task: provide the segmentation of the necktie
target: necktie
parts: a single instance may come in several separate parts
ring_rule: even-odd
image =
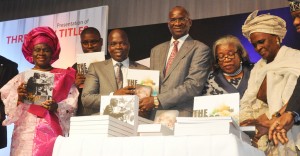
[[[116,78],[117,85],[118,89],[122,88],[123,86],[123,76],[121,68],[122,68],[123,64],[121,63],[117,63],[116,66],[117,64]]]
[[[178,49],[177,44],[178,46],[179,41],[174,41],[174,43],[173,41],[174,45],[171,53],[169,57],[168,61],[166,65],[165,71],[164,75],[165,73],[166,75],[167,71],[171,65],[174,59],[175,58],[178,51]]]

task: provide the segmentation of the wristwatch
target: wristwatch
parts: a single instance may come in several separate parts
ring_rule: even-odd
[[[152,97],[154,98],[154,108],[156,108],[157,109],[159,105],[159,102],[157,96]]]
[[[274,117],[279,118],[281,116],[280,112],[276,112],[272,115],[272,119]]]

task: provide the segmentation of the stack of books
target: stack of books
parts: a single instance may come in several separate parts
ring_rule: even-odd
[[[144,118],[139,116],[138,119],[138,123],[139,125],[144,124],[152,124],[154,121]]]
[[[139,136],[163,136],[174,135],[174,131],[166,126],[162,124],[140,124],[138,127],[137,133],[138,131]]]
[[[253,138],[255,136],[256,130],[255,126],[242,126],[241,128],[240,126],[241,134],[241,139],[245,142],[249,143],[251,146],[251,138]]]
[[[174,134],[176,136],[183,136],[204,135],[218,135],[233,134],[240,138],[240,132],[239,127],[236,122],[231,118],[233,117],[177,117],[176,120]]]
[[[71,117],[70,130],[69,136],[71,137],[96,136],[117,137],[134,136],[135,134],[135,129],[133,125],[124,122],[107,115],[97,115],[93,116],[85,116]]]
[[[236,123],[236,120],[231,117],[177,117],[176,120],[174,134],[176,136],[187,136],[208,135],[221,135],[232,134],[239,138],[243,141],[251,145],[251,140],[248,133],[252,133],[255,132],[255,126],[241,127]]]

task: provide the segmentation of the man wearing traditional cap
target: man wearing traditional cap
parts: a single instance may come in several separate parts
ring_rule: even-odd
[[[249,15],[242,27],[243,35],[249,40],[256,50],[262,57],[255,65],[251,72],[250,78],[248,83],[248,87],[241,101],[240,120],[242,126],[251,125],[256,125],[257,133],[253,139],[259,148],[265,151],[267,155],[297,155],[296,146],[300,146],[300,127],[296,126],[293,126],[293,130],[288,132],[288,137],[290,140],[284,147],[280,144],[277,148],[270,144],[267,144],[268,139],[267,134],[270,125],[273,124],[275,116],[284,112],[286,105],[285,105],[289,100],[294,89],[297,79],[300,74],[300,51],[285,46],[281,46],[281,43],[286,33],[286,24],[284,20],[277,16],[266,14],[257,15],[259,11],[255,11]]]
[[[279,116],[271,126],[269,130],[269,139],[274,141],[275,145],[277,145],[279,140],[282,144],[284,144],[288,142],[287,133],[294,124],[299,124],[300,120],[300,115],[299,117],[300,111],[300,78],[298,78],[297,83],[294,90],[292,95],[288,103],[284,113],[282,113],[280,117]],[[297,32],[300,33],[300,0],[290,0],[290,8],[291,14],[293,18],[294,19],[293,24],[296,28]],[[276,133],[281,133],[281,137],[277,137]]]

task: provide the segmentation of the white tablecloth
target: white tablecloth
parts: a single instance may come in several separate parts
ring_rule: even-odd
[[[58,137],[55,143],[53,154],[53,156],[201,156],[264,156],[263,152],[238,139],[235,135],[230,134],[228,135],[197,136],[155,136],[133,137],[92,137],[74,138]]]

